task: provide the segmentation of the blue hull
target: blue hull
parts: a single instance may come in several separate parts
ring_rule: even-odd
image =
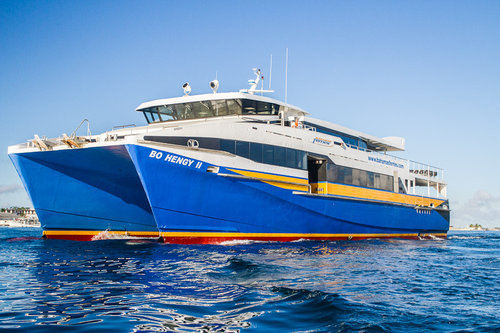
[[[101,231],[107,230],[113,233],[129,234],[133,236],[158,237],[158,230],[148,200],[134,166],[124,145],[93,148],[13,154],[9,155],[19,174],[34,206],[46,236],[55,238],[90,239]]]
[[[38,214],[45,237],[88,240],[103,231],[146,237],[163,237],[165,241],[180,243],[214,243],[236,239],[248,239],[288,241],[298,239],[350,239],[380,237],[393,237],[414,238],[425,235],[445,237],[449,227],[449,213],[432,209],[424,210],[405,205],[335,196],[314,196],[253,179],[224,177],[207,171],[208,163],[194,159],[136,145],[119,145],[80,149],[13,154],[9,155],[21,178]],[[220,168],[220,174],[235,174],[234,170]]]
[[[129,144],[127,148],[136,167],[148,197],[160,233],[166,241],[186,243],[213,242],[236,239],[290,240],[303,238],[312,239],[342,239],[380,237],[399,237],[414,238],[427,233],[445,237],[449,227],[449,215],[441,213],[436,210],[418,210],[412,207],[384,202],[373,202],[345,198],[294,194],[293,191],[256,180],[221,177],[214,173],[207,173],[208,165],[204,162],[164,152],[159,157],[149,148]],[[222,168],[220,172],[231,174],[235,172]]]

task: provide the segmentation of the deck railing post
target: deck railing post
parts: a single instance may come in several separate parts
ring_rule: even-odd
[[[431,166],[427,165],[427,179],[428,177],[427,182],[427,196],[430,197],[430,167]]]

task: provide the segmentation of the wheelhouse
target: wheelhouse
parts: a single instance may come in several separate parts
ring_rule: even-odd
[[[288,112],[294,109],[288,107],[282,104],[276,103],[265,98],[267,100],[259,100],[252,98],[232,98],[214,99],[194,100],[190,101],[188,97],[183,99],[159,100],[155,105],[139,106],[138,111],[143,113],[146,119],[149,124],[161,122],[207,118],[233,115],[256,116],[277,116],[287,108]],[[302,110],[295,110],[299,112]]]

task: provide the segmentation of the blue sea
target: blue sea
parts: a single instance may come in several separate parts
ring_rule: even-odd
[[[450,332],[500,332],[500,232],[450,232],[448,240],[382,240],[275,243],[231,243],[224,245],[174,245],[125,239],[84,242],[42,239],[40,228],[0,228],[0,330],[39,332],[55,331],[144,332],[415,332],[429,331]]]

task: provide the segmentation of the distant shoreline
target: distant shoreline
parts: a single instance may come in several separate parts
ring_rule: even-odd
[[[40,223],[37,221],[30,220],[24,219],[19,219],[15,220],[0,220],[0,227],[33,227],[37,228],[41,227]]]
[[[500,227],[486,228],[483,227],[481,228],[460,227],[452,227],[450,226],[449,230],[452,231],[500,231]]]

